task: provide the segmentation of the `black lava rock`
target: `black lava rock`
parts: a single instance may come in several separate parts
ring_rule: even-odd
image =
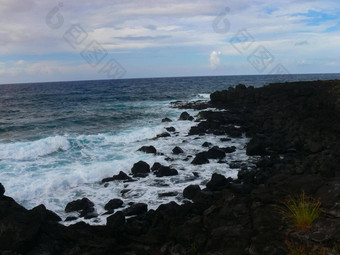
[[[118,175],[114,175],[113,177],[104,178],[102,181],[102,183],[111,182],[111,181],[120,180],[131,180],[132,178],[130,177],[125,173],[121,171],[120,171]]]
[[[202,145],[202,147],[208,147],[212,146],[212,143],[206,142],[205,141]]]
[[[132,174],[136,177],[143,177],[147,176],[150,172],[150,165],[143,161],[138,161],[140,162],[135,163],[132,168],[131,170]]]
[[[163,166],[158,162],[155,162],[151,168],[152,171],[156,171],[157,170],[161,167]]]
[[[197,154],[196,155],[194,159],[191,163],[191,164],[196,165],[200,165],[209,163],[209,161],[207,157],[206,152],[201,152]]]
[[[173,127],[168,127],[165,129],[169,132],[174,132],[177,130]]]
[[[215,191],[219,191],[223,189],[226,185],[232,181],[232,178],[230,178],[226,179],[225,176],[224,176],[220,174],[214,173],[212,176],[211,180],[206,184],[206,187],[210,190]]]
[[[228,153],[232,153],[236,151],[236,147],[234,146],[229,147],[221,148],[224,152],[230,154]]]
[[[178,120],[188,120],[192,121],[193,119],[194,118],[187,113],[188,112],[185,112],[181,113],[181,114]]]
[[[125,214],[123,212],[119,211],[112,215],[107,218],[107,221],[106,226],[112,228],[116,229],[117,230],[122,226],[124,225],[126,220],[125,219]]]
[[[125,216],[139,215],[147,212],[147,204],[143,203],[136,203],[127,208],[122,211],[123,212]]]
[[[166,117],[167,118],[163,118],[162,121],[163,122],[172,122],[172,120]]]
[[[171,167],[162,166],[157,170],[155,172],[156,176],[158,177],[171,176],[178,175],[178,171],[175,169],[169,168]]]
[[[172,150],[173,154],[179,155],[178,154],[184,153],[184,152],[180,147],[177,146]]]
[[[0,196],[3,196],[5,192],[5,190],[4,186],[0,183]]]
[[[168,132],[164,132],[162,133],[157,135],[157,139],[158,138],[170,137],[171,136]]]
[[[190,199],[194,198],[196,194],[200,192],[201,191],[201,187],[200,189],[199,185],[190,185],[186,187],[183,191],[183,197]]]
[[[120,207],[123,205],[123,201],[119,199],[111,199],[104,207],[105,210],[110,211],[111,211]]]
[[[224,158],[226,154],[225,153],[224,151],[217,146],[214,146],[214,147],[208,150],[207,154],[206,154],[208,159],[220,159]]]
[[[65,208],[65,212],[69,212],[80,211],[88,211],[94,208],[94,203],[87,198],[83,198],[83,199],[74,200],[74,201],[68,203]]]
[[[153,146],[143,146],[137,150],[139,151],[151,154],[156,154],[157,152],[156,148]]]

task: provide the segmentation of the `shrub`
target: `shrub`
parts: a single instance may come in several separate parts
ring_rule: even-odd
[[[287,218],[292,221],[295,226],[300,230],[308,230],[311,226],[315,219],[319,218],[320,212],[320,208],[321,202],[315,198],[305,195],[304,190],[301,195],[296,197],[288,196],[283,202],[286,208],[283,212],[283,215]]]

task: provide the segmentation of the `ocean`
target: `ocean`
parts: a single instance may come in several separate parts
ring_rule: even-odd
[[[178,117],[184,111],[170,107],[170,102],[181,100],[191,101],[198,100],[209,100],[209,93],[242,83],[258,87],[274,82],[313,80],[340,79],[340,74],[310,74],[306,75],[268,75],[246,76],[193,77],[84,81],[0,85],[0,182],[6,187],[6,195],[13,197],[17,202],[29,209],[41,204],[55,212],[64,219],[71,215],[64,212],[67,202],[85,197],[94,202],[99,217],[85,221],[91,224],[105,224],[104,206],[110,199],[121,198],[126,206],[130,203],[141,202],[147,203],[150,209],[156,209],[160,204],[172,201],[183,203],[182,190],[191,183],[204,186],[214,172],[220,173],[233,178],[237,178],[237,169],[229,168],[229,163],[236,161],[251,164],[252,159],[245,154],[245,147],[248,141],[246,137],[234,138],[227,142],[221,142],[219,137],[211,135],[199,136],[187,136],[190,127],[198,124],[191,121],[178,121]],[[129,174],[133,164],[140,160],[151,164],[158,162],[164,165],[169,165],[178,170],[179,175],[170,177],[156,177],[151,174],[146,178],[142,178],[130,183],[118,182],[110,182],[108,186],[101,184],[101,179],[117,174],[121,171]],[[236,146],[236,152],[228,155],[223,164],[213,160],[208,164],[194,167],[187,158],[203,150],[201,145],[206,141],[219,146]],[[145,154],[136,150],[144,145],[152,145],[164,155]],[[178,131],[169,137],[154,139],[158,134],[165,132],[165,128],[172,126]],[[172,149],[179,145],[184,151],[184,155],[172,155]],[[159,197],[164,192],[172,192],[176,195],[169,197]],[[174,121],[166,124],[160,120],[167,117]],[[193,117],[199,111],[187,110]],[[121,190],[128,190],[124,195]]]

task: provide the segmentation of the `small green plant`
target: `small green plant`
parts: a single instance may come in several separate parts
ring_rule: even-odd
[[[321,202],[315,198],[305,195],[303,190],[302,194],[296,197],[288,196],[283,202],[286,208],[283,212],[283,215],[287,218],[292,221],[295,226],[300,230],[308,230],[311,226],[314,221],[319,217],[320,213],[320,208]]]

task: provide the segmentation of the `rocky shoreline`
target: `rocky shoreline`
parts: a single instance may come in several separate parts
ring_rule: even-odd
[[[239,170],[238,179],[234,180],[214,173],[204,189],[192,184],[183,190],[183,196],[190,200],[180,206],[174,202],[162,205],[156,210],[148,210],[144,204],[135,204],[108,217],[106,226],[91,226],[81,222],[68,227],[58,224],[61,218],[41,205],[29,211],[19,205],[11,198],[4,195],[6,189],[0,184],[0,251],[5,254],[179,254],[288,254],[287,240],[310,250],[310,254],[340,254],[340,96],[340,80],[274,84],[260,88],[248,87],[241,85],[211,94],[211,101],[191,103],[177,102],[172,105],[182,109],[193,108],[201,111],[197,117],[201,121],[189,131],[189,135],[198,135],[213,134],[220,137],[239,137],[244,134],[251,139],[247,146],[247,155],[260,157],[255,166],[248,168],[233,161],[233,167]],[[281,202],[287,195],[297,195],[303,191],[309,195],[320,199],[322,212],[309,231],[305,232],[298,231],[281,216],[280,210],[283,206]],[[203,164],[211,158],[223,160],[224,154],[232,152],[232,147],[221,148],[209,146],[193,158],[192,164]],[[177,170],[164,166],[147,166],[141,162],[137,162],[133,171],[135,177],[142,177],[152,171],[159,176],[175,175]],[[92,209],[91,202],[83,199],[68,206],[68,210],[82,211],[84,216],[91,217]],[[121,173],[102,181],[124,180],[128,181],[132,178]],[[113,211],[121,202],[116,200],[111,202],[107,209]],[[145,147],[140,149],[147,153],[157,153],[155,148]],[[184,114],[181,118],[189,120],[190,116]],[[215,107],[221,111],[208,110]],[[180,147],[175,152],[181,154]]]

